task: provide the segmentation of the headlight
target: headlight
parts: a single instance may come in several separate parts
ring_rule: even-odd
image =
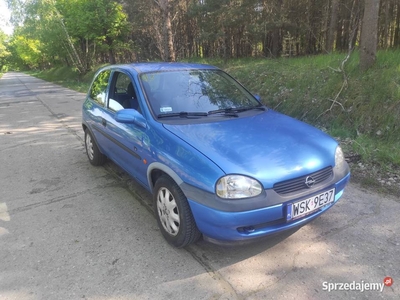
[[[338,167],[342,165],[345,161],[344,155],[342,150],[340,146],[337,146],[335,154],[335,167]]]
[[[260,183],[252,178],[240,175],[228,175],[221,178],[217,181],[216,188],[216,193],[219,197],[227,199],[238,199],[252,197],[256,196],[262,193],[262,187]]]

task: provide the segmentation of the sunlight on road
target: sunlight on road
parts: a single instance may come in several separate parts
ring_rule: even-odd
[[[6,203],[0,203],[0,220],[6,221],[10,221],[10,215],[9,215]]]
[[[6,203],[0,203],[0,220],[5,221],[10,221],[10,216],[8,212],[8,209]],[[6,234],[9,234],[9,231],[6,229],[2,227],[0,227],[0,236],[2,236]]]

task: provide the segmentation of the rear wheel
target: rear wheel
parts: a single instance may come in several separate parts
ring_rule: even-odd
[[[89,130],[87,128],[85,131],[85,146],[87,155],[90,163],[95,166],[99,166],[104,164],[106,160],[106,156],[100,152],[100,151]]]
[[[164,237],[168,242],[176,247],[181,248],[195,242],[201,237],[201,234],[197,227],[189,205],[185,196],[177,184],[169,177],[163,174],[156,182],[153,195],[154,208],[158,225]]]

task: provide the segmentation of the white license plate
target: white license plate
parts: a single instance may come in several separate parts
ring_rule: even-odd
[[[325,191],[312,197],[293,203],[288,205],[287,220],[290,220],[299,218],[309,214],[328,204],[333,202],[335,198],[335,189],[330,189],[332,190]]]

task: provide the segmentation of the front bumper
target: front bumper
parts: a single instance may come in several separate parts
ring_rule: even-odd
[[[218,210],[188,199],[192,212],[199,230],[206,236],[212,239],[223,241],[240,241],[262,237],[287,230],[302,226],[316,218],[334,205],[339,200],[343,193],[344,189],[350,178],[350,172],[345,177],[330,187],[335,189],[335,198],[334,202],[327,205],[315,212],[302,218],[291,221],[286,221],[286,208],[288,204],[302,199],[295,199],[279,204],[257,209],[239,212],[229,212]]]

